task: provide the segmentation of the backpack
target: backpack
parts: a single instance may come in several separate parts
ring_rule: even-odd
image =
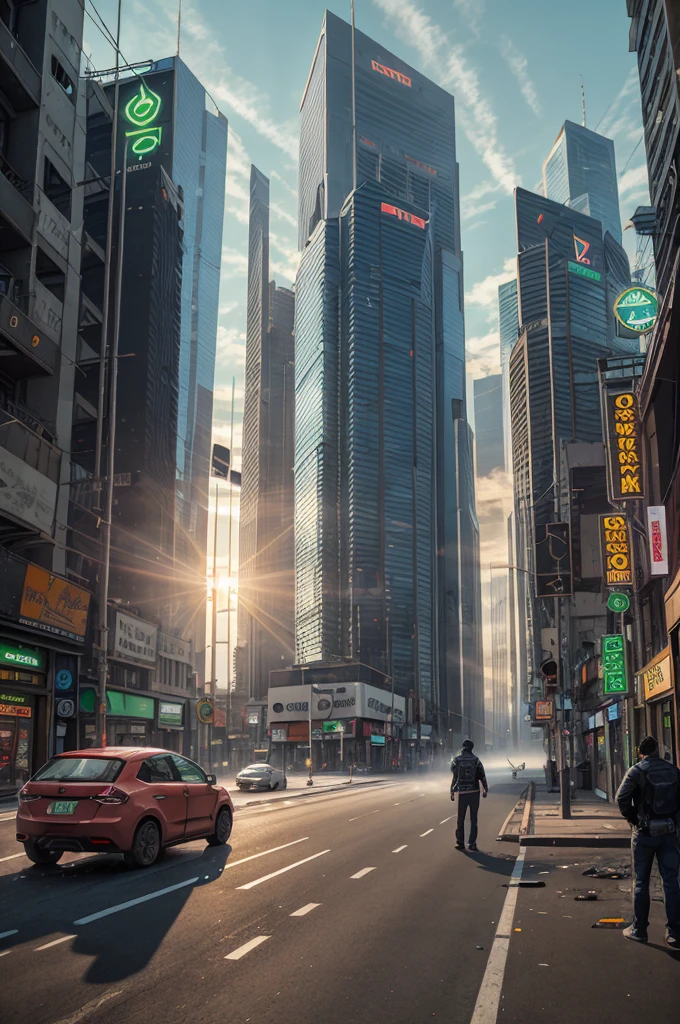
[[[680,777],[676,768],[669,763],[660,759],[655,758],[638,766],[643,775],[642,786],[642,804],[641,809],[647,821],[673,817],[680,811],[679,800]]]
[[[474,755],[471,757],[466,757],[460,756],[455,759],[453,766],[457,768],[458,775],[457,780],[453,788],[456,791],[469,791],[478,788],[477,775],[477,769],[479,762],[478,758]]]

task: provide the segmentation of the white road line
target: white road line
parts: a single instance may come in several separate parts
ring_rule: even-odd
[[[304,916],[321,905],[322,904],[316,903],[309,903],[289,915],[289,916],[294,917],[299,917]]]
[[[151,900],[169,893],[194,884],[200,880],[198,876],[146,895],[84,917],[73,922],[76,925],[85,925],[129,908]]]
[[[380,809],[376,809],[358,816],[354,817],[348,820],[351,822],[372,814],[374,813],[378,813]]]
[[[26,855],[23,852],[12,855],[0,858],[0,863],[21,857]]]
[[[254,938],[224,957],[223,959],[238,960],[248,953],[251,949],[255,948],[272,936],[261,935]]]
[[[330,852],[330,850],[324,850],[300,861],[294,863],[236,888],[248,890],[270,879],[293,869]]]
[[[13,929],[15,930],[10,930],[0,933],[0,939],[1,939],[14,935],[18,933],[18,929]]]
[[[396,849],[391,852],[395,853],[395,854],[400,852],[407,848],[407,844],[403,845]]]
[[[13,821],[16,817],[16,811],[9,814],[0,815],[0,822]]]
[[[470,1024],[496,1024],[508,952],[519,888],[516,886],[508,889],[483,978]],[[522,846],[514,865],[510,881],[519,882],[522,874],[526,848]]]
[[[1,952],[0,953],[0,958],[5,956],[6,955],[7,955],[13,951],[12,949],[8,949]]]
[[[362,869],[350,877],[352,879],[359,879],[375,869],[375,867],[367,867]]]
[[[450,820],[452,820],[452,816],[451,816],[438,823],[441,825],[442,825]]]
[[[395,806],[399,806],[400,804],[400,802],[397,802],[393,805]]]
[[[45,950],[69,940],[76,938],[76,935],[69,934],[40,946],[41,947],[35,947],[34,951],[41,951]]]
[[[425,832],[421,834],[420,833],[420,837],[424,837],[433,832],[433,829],[430,829]]]
[[[259,853],[257,853],[236,861],[228,862],[225,866],[224,870],[234,867],[241,864],[274,852],[276,852],[297,844],[303,841],[307,841],[310,837],[304,837],[300,839]]]

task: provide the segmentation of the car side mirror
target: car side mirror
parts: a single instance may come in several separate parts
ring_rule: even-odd
[[[215,774],[208,774],[207,777],[207,781],[209,785],[213,786],[217,785],[217,779]]]

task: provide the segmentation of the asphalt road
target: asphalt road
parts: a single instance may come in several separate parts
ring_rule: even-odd
[[[8,1024],[227,1024],[252,1021],[261,1024],[422,1024],[433,1019],[453,1024],[478,1024],[575,1021],[590,1011],[623,1021],[654,1010],[654,1024],[676,1024],[679,966],[665,950],[625,943],[618,932],[591,929],[598,904],[576,903],[563,889],[584,884],[577,850],[566,860],[543,850],[540,862],[530,850],[520,866],[515,863],[518,848],[495,842],[495,835],[524,784],[490,772],[492,792],[482,806],[478,854],[456,852],[447,777],[403,778],[396,783],[237,810],[231,846],[218,850],[197,842],[169,851],[159,864],[144,872],[128,869],[112,856],[83,856],[50,869],[34,867],[17,854],[11,821],[0,821],[0,952],[2,975],[2,1020]],[[504,888],[521,866],[524,876],[547,880],[543,890]],[[627,895],[619,891],[607,911],[626,905]],[[629,983],[636,970],[645,970],[641,985]],[[578,990],[582,1014],[569,1005]],[[508,900],[518,902],[508,924]]]

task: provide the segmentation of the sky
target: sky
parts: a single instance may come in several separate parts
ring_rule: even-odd
[[[455,97],[464,261],[468,395],[472,379],[499,371],[497,286],[514,276],[515,236],[512,192],[517,185],[539,191],[542,164],[565,119],[581,122],[581,74],[585,85],[587,125],[615,141],[623,224],[648,197],[636,56],[628,51],[629,24],[625,0],[570,0],[570,4],[532,0],[355,0],[356,27],[452,93]],[[234,458],[239,459],[245,343],[248,199],[251,161],[271,180],[271,276],[282,286],[293,284],[297,265],[297,162],[299,105],[318,38],[325,7],[349,21],[351,3],[304,0],[182,0],[180,54],[230,121],[214,410],[214,440],[228,444],[232,376],[236,378]],[[160,58],[176,53],[178,0],[123,0],[121,51],[126,62]],[[97,69],[112,67],[113,54],[97,24],[96,12],[87,0],[84,49]],[[497,500],[508,480],[479,481],[478,501]],[[505,558],[504,538],[484,542],[482,565]],[[96,10],[111,29],[115,26],[117,0],[95,0]],[[635,241],[632,230],[624,232],[624,243],[634,258]]]

